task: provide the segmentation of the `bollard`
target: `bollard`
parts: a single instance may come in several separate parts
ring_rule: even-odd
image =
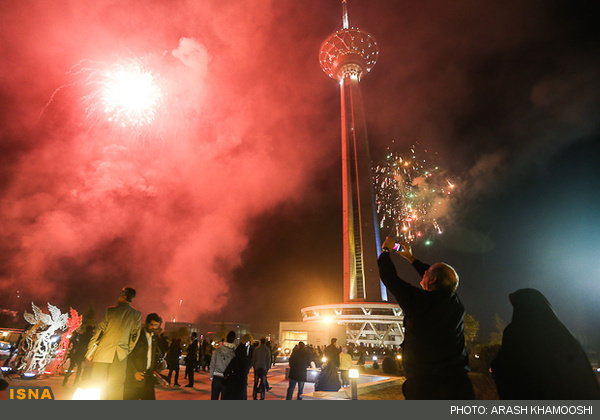
[[[349,376],[351,383],[351,392],[352,394],[351,399],[353,400],[357,400],[358,393],[357,390],[357,384],[359,376],[359,370],[357,369],[350,369],[349,372]]]

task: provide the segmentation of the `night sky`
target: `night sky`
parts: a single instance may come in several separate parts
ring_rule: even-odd
[[[342,301],[341,145],[339,85],[321,70],[317,55],[323,39],[342,26],[340,1],[247,0],[243,1],[51,1],[4,0],[0,4],[0,308],[31,311],[31,301],[44,308],[47,301],[66,311],[70,306],[84,313],[92,304],[98,313],[114,303],[122,286],[138,289],[134,307],[180,321],[233,321],[251,324],[257,332],[277,331],[279,321],[299,320],[301,307]],[[508,323],[512,315],[508,293],[531,286],[545,294],[564,323],[584,342],[600,346],[600,124],[600,34],[596,1],[431,1],[349,0],[350,25],[369,31],[379,43],[379,62],[361,82],[373,162],[384,160],[387,148],[406,152],[415,142],[436,156],[458,188],[442,224],[445,230],[430,247],[415,243],[414,254],[425,262],[445,261],[456,268],[462,280],[458,292],[468,312],[481,322],[483,342],[491,331],[495,312]],[[107,119],[97,95],[104,68],[141,62],[156,75],[164,94],[152,124],[129,127]],[[397,258],[400,275],[417,284],[418,278],[407,263]]]

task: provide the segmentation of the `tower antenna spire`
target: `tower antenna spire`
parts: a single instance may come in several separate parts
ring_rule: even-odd
[[[343,17],[342,15],[343,23],[343,29],[349,29],[348,16],[347,6],[347,2],[346,0],[342,0],[343,12]]]

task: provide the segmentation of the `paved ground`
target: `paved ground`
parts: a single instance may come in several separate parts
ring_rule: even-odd
[[[180,370],[179,383],[183,386],[179,387],[171,387],[164,384],[159,384],[155,386],[157,400],[210,400],[210,380],[208,372],[199,371],[195,373],[195,383],[193,388],[183,387],[188,383],[187,379],[183,379],[185,372],[185,368],[183,365]],[[27,380],[21,379],[17,377],[11,377],[8,381],[10,386],[51,386],[55,400],[71,400],[76,388],[72,384],[75,376],[71,377],[67,386],[62,387],[63,376],[53,376]],[[285,400],[288,385],[288,381],[285,378],[285,370],[287,363],[283,364],[278,364],[269,371],[268,376],[269,385],[272,387],[271,391],[266,393],[266,400]],[[252,400],[253,373],[251,369],[249,376],[248,398]],[[309,393],[314,391],[314,384],[306,382],[304,392]],[[6,391],[0,393],[0,399],[6,399]],[[85,382],[81,382],[80,386],[85,386]],[[167,370],[162,373],[168,373]]]

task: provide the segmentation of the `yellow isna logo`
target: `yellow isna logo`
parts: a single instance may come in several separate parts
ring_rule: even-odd
[[[16,387],[9,387],[8,392],[8,398],[12,400],[54,400],[54,396],[52,390],[49,386],[45,386],[41,387],[37,386],[28,387],[22,386]]]

